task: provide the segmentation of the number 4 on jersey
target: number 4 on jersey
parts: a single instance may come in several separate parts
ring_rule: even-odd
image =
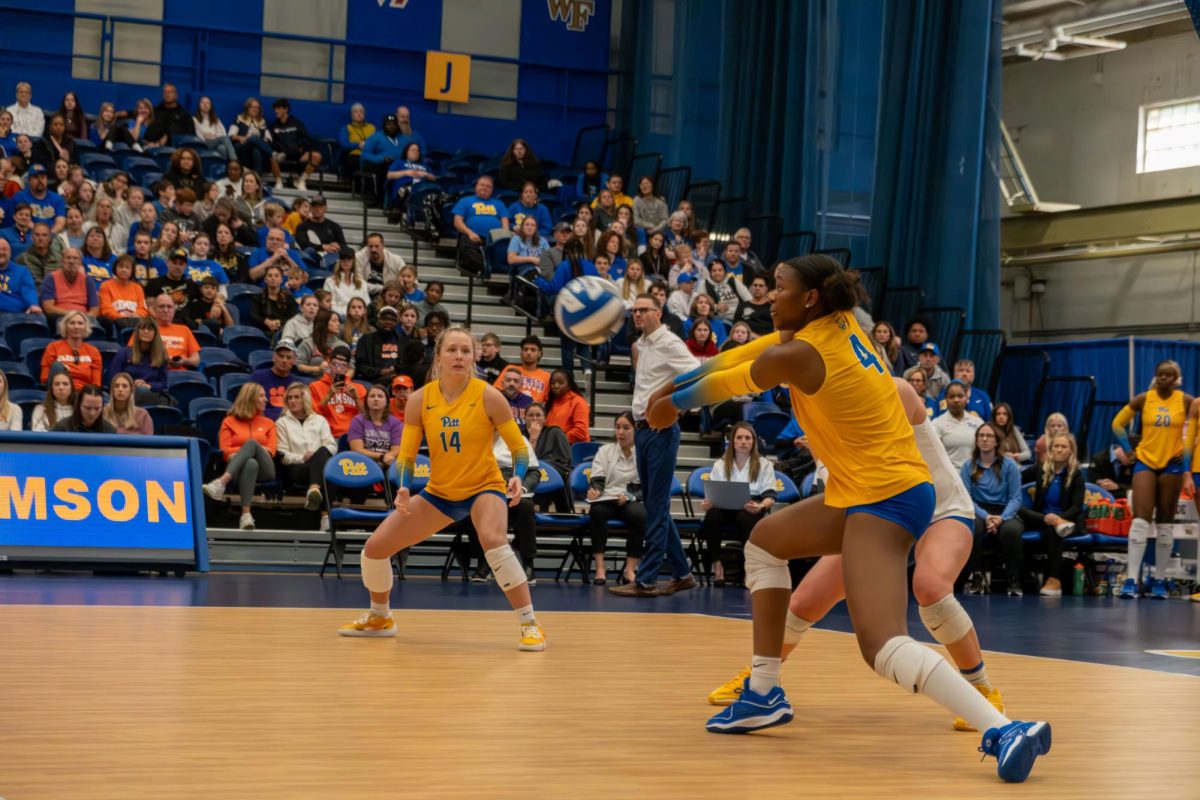
[[[874,368],[880,373],[884,373],[884,369],[875,353],[863,344],[856,334],[851,334],[849,338],[854,353],[861,365],[865,368]]]

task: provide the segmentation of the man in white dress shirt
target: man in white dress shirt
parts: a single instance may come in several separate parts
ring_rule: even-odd
[[[661,304],[652,294],[644,293],[637,297],[631,310],[635,326],[642,334],[634,346],[635,373],[632,406],[636,429],[635,452],[643,490],[646,519],[644,552],[634,582],[610,588],[610,592],[621,596],[644,597],[676,593],[696,586],[678,531],[670,515],[670,490],[677,463],[680,435],[679,423],[659,431],[651,429],[646,422],[646,412],[652,395],[677,377],[698,367],[699,363],[680,338],[661,323]],[[664,557],[669,562],[671,578],[664,588],[657,588],[657,579]]]
[[[31,85],[26,82],[21,82],[16,85],[16,102],[7,109],[13,115],[12,133],[39,137],[43,135],[45,124],[45,115],[42,109],[31,103],[32,91]]]

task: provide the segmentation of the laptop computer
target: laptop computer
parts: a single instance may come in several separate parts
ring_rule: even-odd
[[[741,510],[751,499],[750,484],[742,481],[723,481],[710,479],[704,482],[705,488],[705,497],[711,505],[718,509],[731,510]]]

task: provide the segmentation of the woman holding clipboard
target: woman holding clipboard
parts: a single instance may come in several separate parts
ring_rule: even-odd
[[[633,580],[642,554],[646,516],[645,508],[639,497],[640,485],[634,450],[635,427],[632,412],[625,410],[614,419],[615,442],[602,445],[591,464],[587,495],[593,556],[595,567],[594,585],[604,585],[606,581],[605,549],[609,531],[608,524],[609,520],[619,520],[626,525],[626,564],[619,583],[627,583]]]
[[[706,570],[713,570],[714,586],[725,586],[724,568],[720,557],[722,539],[735,537],[744,545],[755,525],[767,512],[774,503],[776,494],[776,478],[772,463],[759,454],[756,434],[750,423],[742,421],[735,424],[730,430],[728,446],[723,456],[713,464],[708,481],[740,482],[749,484],[749,498],[740,509],[714,506],[707,495],[700,505],[705,514],[700,530],[700,539],[705,542],[704,555]],[[733,524],[733,532],[727,528]]]

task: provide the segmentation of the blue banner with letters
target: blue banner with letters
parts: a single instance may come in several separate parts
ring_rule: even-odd
[[[199,496],[199,452],[194,441],[181,438],[55,434],[0,434],[0,562],[42,561],[92,563],[185,564],[205,571],[208,560],[203,504]]]

